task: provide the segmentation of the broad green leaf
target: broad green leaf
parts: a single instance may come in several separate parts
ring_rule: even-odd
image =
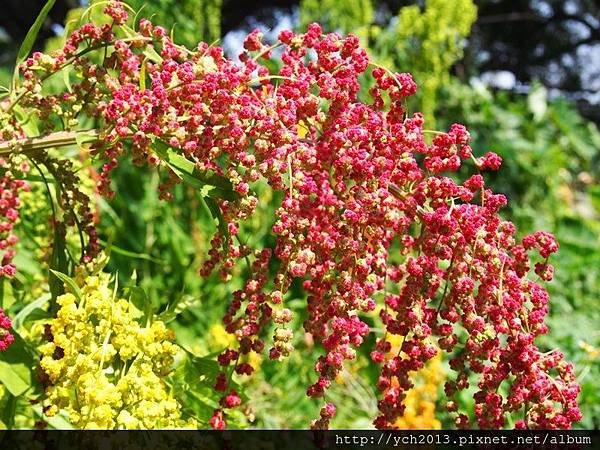
[[[154,307],[152,301],[148,297],[144,289],[138,286],[133,286],[129,287],[130,292],[129,300],[139,311],[143,313],[143,320],[146,321],[152,316],[154,311]]]
[[[12,395],[17,396],[21,395],[31,387],[32,383],[32,369],[36,364],[35,360],[28,350],[25,342],[17,333],[13,331],[15,339],[13,343],[6,351],[2,353],[2,358],[0,358],[0,381]]]
[[[43,305],[47,303],[51,298],[50,294],[45,294],[36,300],[28,304],[13,318],[12,323],[14,329],[19,330],[25,322],[28,317],[37,309],[41,309]]]
[[[181,179],[187,184],[198,190],[203,197],[214,195],[213,191],[217,189],[213,186],[206,184],[202,183],[201,181],[185,172],[180,170],[178,167],[172,164],[168,164],[171,168],[178,176]]]
[[[62,409],[57,415],[50,417],[43,414],[42,404],[38,404],[33,406],[33,410],[36,416],[48,423],[50,429],[61,430],[70,430],[74,429],[73,425],[69,421],[66,413]]]
[[[214,381],[221,369],[215,359],[210,357],[199,357],[195,356],[189,351],[182,347],[186,354],[183,363],[176,367],[172,377],[173,388],[177,396],[182,402],[184,406],[185,412],[197,418],[202,421],[207,421],[212,414],[213,410],[218,407],[219,396],[213,389]],[[240,390],[236,383],[232,380],[232,387],[239,391]]]
[[[28,136],[39,136],[39,131],[36,120],[33,114],[27,113],[20,105],[16,104],[13,106],[13,110],[18,121],[20,125]]]
[[[12,429],[14,425],[14,421],[16,413],[17,407],[17,397],[8,392],[5,394],[7,398],[6,403],[2,411],[1,419],[4,426],[8,429]]]
[[[77,144],[80,148],[83,148],[83,144],[91,142],[94,142],[98,140],[98,131],[96,130],[87,130],[89,131],[79,132],[75,135],[75,139]]]
[[[187,355],[187,362],[186,369],[191,379],[197,379],[199,375],[206,377],[213,380],[221,371],[221,367],[215,359],[211,357],[200,357],[196,356],[191,352],[184,348]]]
[[[68,286],[72,294],[80,301],[82,300],[83,296],[77,284],[72,278],[65,274],[56,270],[50,269],[50,272],[56,277],[63,282],[65,286]]]
[[[38,34],[46,19],[56,0],[48,0],[40,12],[34,23],[29,30],[19,49],[15,66],[15,71],[13,77],[13,90],[16,85],[16,81],[18,77],[18,67],[28,56],[32,49]]]

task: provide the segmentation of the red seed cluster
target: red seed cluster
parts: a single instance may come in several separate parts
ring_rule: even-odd
[[[19,239],[14,232],[14,226],[19,218],[19,214],[18,210],[21,205],[19,194],[22,191],[29,191],[30,187],[28,183],[21,179],[15,179],[13,164],[12,164],[0,158],[0,168],[4,173],[0,178],[0,279],[3,277],[12,278],[16,272],[16,267],[12,261],[16,253],[15,247]],[[27,164],[23,163],[19,169],[20,171],[27,172],[29,168]]]
[[[10,318],[6,315],[4,310],[0,308],[0,352],[6,351],[9,347],[14,341],[14,336],[10,332],[12,325]]]
[[[278,43],[268,47],[257,30],[248,35],[238,62],[225,58],[221,49],[201,43],[193,51],[174,44],[163,29],[142,18],[133,37],[119,39],[115,29],[128,19],[123,7],[114,1],[105,11],[114,19],[112,26],[85,25],[68,39],[67,46],[50,60],[36,54],[22,68],[33,93],[44,78],[71,59],[85,80],[61,97],[25,96],[25,102],[50,117],[58,106],[82,107],[103,125],[103,139],[94,146],[94,153],[104,161],[98,190],[110,196],[110,173],[127,153],[135,163],[155,166],[167,176],[159,194],[169,199],[169,188],[181,178],[161,159],[156,146],[167,146],[194,163],[197,173],[226,180],[232,192],[212,199],[228,230],[213,237],[209,256],[200,272],[205,276],[217,269],[226,281],[239,260],[246,260],[250,274],[243,289],[234,293],[224,318],[227,331],[236,336],[238,345],[223,352],[217,360],[222,368],[214,387],[223,396],[209,423],[215,429],[225,429],[228,409],[240,406],[242,400],[230,384],[231,374],[250,375],[254,368],[243,361],[250,352],[264,352],[264,334],[275,325],[270,358],[281,359],[293,351],[292,314],[285,306],[286,293],[294,279],[300,279],[307,294],[308,316],[303,326],[326,351],[315,363],[316,378],[306,391],[310,397],[322,398],[347,361],[355,359],[357,351],[371,331],[363,317],[377,310],[385,329],[370,357],[381,365],[378,428],[391,428],[404,411],[403,401],[412,384],[410,376],[441,350],[448,352],[456,376],[445,384],[449,411],[456,412],[457,427],[473,427],[472,418],[457,409],[456,393],[474,386],[476,424],[483,428],[503,427],[508,413],[524,411],[518,428],[567,428],[581,417],[576,400],[579,390],[572,368],[557,350],[542,354],[534,339],[547,331],[548,294],[530,277],[530,251],[537,250],[534,272],[544,281],[553,278],[547,258],[559,248],[551,234],[539,232],[518,241],[513,223],[502,220],[498,213],[508,199],[487,189],[481,171],[499,169],[502,159],[492,152],[475,158],[465,126],[454,124],[446,133],[425,131],[422,114],[407,112],[404,100],[417,90],[410,74],[393,73],[371,62],[355,35],[323,34],[318,24],[310,25],[306,33],[281,32]],[[251,249],[236,239],[241,223],[253,214],[259,201],[252,188],[261,180],[283,195],[271,228],[277,239],[275,249]],[[111,48],[102,64],[90,62],[79,48],[83,45]],[[375,80],[368,103],[358,100],[362,76],[369,70]],[[327,402],[312,427],[325,429],[337,410]],[[447,175],[465,166],[477,172],[460,183]],[[404,340],[397,356],[390,356],[389,335],[402,335]],[[275,57],[281,63],[275,74],[270,68]]]

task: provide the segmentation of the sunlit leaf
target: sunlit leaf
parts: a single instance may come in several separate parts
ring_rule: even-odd
[[[80,301],[82,300],[83,296],[76,282],[72,278],[65,274],[56,270],[50,269],[50,272],[61,281],[64,285],[68,287],[72,294]]]
[[[2,358],[0,358],[0,381],[13,396],[20,396],[32,386],[32,369],[35,365],[36,361],[27,348],[24,340],[17,333],[13,331],[15,339],[13,343],[6,351],[2,353]]]
[[[40,30],[44,23],[50,11],[57,0],[48,0],[40,12],[34,23],[29,30],[18,51],[15,67],[15,72],[13,78],[13,90],[16,86],[16,82],[18,78],[18,67],[29,55],[34,45]]]

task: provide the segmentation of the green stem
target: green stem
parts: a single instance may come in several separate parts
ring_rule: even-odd
[[[0,155],[9,154],[15,151],[15,148],[19,148],[24,153],[33,152],[37,150],[42,150],[50,148],[65,147],[77,144],[78,136],[89,136],[91,141],[98,140],[100,135],[99,130],[83,130],[78,132],[72,131],[63,131],[55,132],[42,136],[30,137],[11,142],[10,141],[0,142]]]

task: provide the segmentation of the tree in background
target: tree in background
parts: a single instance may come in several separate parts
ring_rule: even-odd
[[[397,70],[411,72],[420,86],[419,105],[425,116],[430,122],[434,119],[438,94],[443,85],[448,83],[452,66],[462,57],[465,41],[477,16],[477,9],[472,0],[447,1],[443,0],[427,0],[423,11],[416,5],[404,7],[399,11],[397,22],[389,27],[381,29],[380,36],[372,42],[372,49],[384,59],[384,65],[390,61]]]
[[[538,78],[547,88],[557,89],[577,101],[581,112],[596,123],[600,123],[600,110],[597,99],[594,106],[588,98],[600,89],[600,18],[600,3],[593,0],[540,0],[536,1],[524,0],[498,1],[478,0],[479,16],[470,39],[465,66],[467,73],[491,71],[507,71],[513,74],[517,83],[529,84]]]
[[[125,0],[136,11],[141,9],[141,14],[146,17],[151,17],[170,31],[173,30],[175,41],[187,46],[194,46],[200,41],[211,43],[217,41],[221,36],[221,18],[222,0],[181,0],[177,1],[167,0]]]
[[[360,37],[363,42],[368,42],[370,33],[375,17],[375,10],[372,0],[357,0],[353,1],[341,0],[302,0],[300,4],[300,28],[304,29],[312,22],[318,19],[321,24],[327,29],[332,30],[339,30],[346,33],[351,31]]]

